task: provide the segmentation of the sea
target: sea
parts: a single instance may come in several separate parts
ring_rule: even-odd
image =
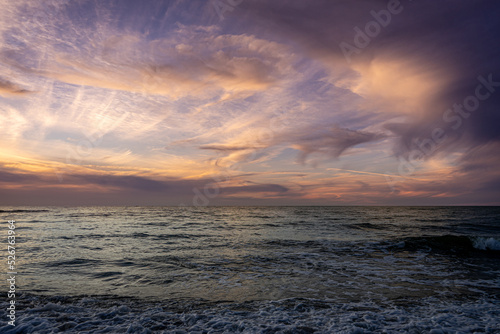
[[[0,300],[0,333],[500,333],[500,207],[0,207],[3,289]],[[9,220],[15,220],[15,297],[9,298],[8,238]],[[7,309],[15,299],[15,322],[13,326]]]

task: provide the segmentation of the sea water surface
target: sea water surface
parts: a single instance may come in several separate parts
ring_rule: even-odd
[[[500,333],[500,208],[496,207],[74,207],[0,207],[2,224],[3,282],[7,277],[7,220],[16,220],[16,327],[9,326],[5,311],[7,307],[7,282],[0,304],[3,311],[0,326],[0,333],[351,333]]]

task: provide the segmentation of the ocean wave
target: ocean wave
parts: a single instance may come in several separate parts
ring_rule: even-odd
[[[497,238],[490,237],[468,236],[450,235],[442,235],[438,236],[433,236],[411,237],[400,240],[390,248],[403,248],[404,250],[417,251],[431,251],[448,253],[452,253],[458,255],[487,254],[496,254],[500,249],[500,242]]]
[[[370,301],[343,303],[315,299],[293,298],[276,301],[253,301],[242,303],[208,302],[201,300],[168,300],[157,302],[142,301],[130,298],[102,297],[68,297],[56,296],[48,297],[32,295],[18,298],[24,309],[16,317],[16,327],[9,326],[4,318],[0,320],[0,333],[46,333],[61,332],[84,333],[164,333],[178,332],[243,333],[357,333],[388,332],[395,333],[420,332],[433,333],[456,332],[485,332],[492,333],[500,331],[500,324],[498,320],[500,313],[496,301],[487,299],[473,300],[440,301],[434,298],[414,300],[407,299],[392,303],[377,303]],[[7,302],[1,301],[0,307],[7,307]]]
[[[492,237],[472,237],[471,240],[474,248],[481,250],[487,250],[500,251],[500,240]]]

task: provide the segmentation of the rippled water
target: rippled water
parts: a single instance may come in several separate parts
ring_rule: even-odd
[[[19,305],[17,330],[56,332],[169,332],[174,330],[228,332],[328,332],[425,331],[434,330],[500,332],[500,208],[476,207],[197,207],[83,207],[79,208],[3,207],[0,211],[2,221],[16,219]],[[0,330],[10,330],[3,316]]]

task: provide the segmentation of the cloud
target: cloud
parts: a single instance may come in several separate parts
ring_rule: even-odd
[[[265,194],[269,195],[286,193],[288,188],[278,184],[253,184],[240,178],[251,176],[247,175],[234,176],[234,180],[239,184],[243,183],[245,185],[234,185],[233,177],[226,177],[224,183],[216,178],[208,178],[186,179],[176,177],[111,174],[96,174],[68,173],[64,174],[62,179],[58,179],[56,174],[47,172],[35,174],[23,171],[16,168],[4,168],[0,172],[0,181],[8,191],[21,192],[33,192],[37,193],[44,189],[50,192],[58,191],[59,196],[67,196],[72,205],[79,205],[79,194],[83,193],[108,194],[107,203],[112,203],[118,198],[122,198],[124,194],[131,198],[138,196],[146,196],[150,198],[155,196],[167,200],[171,204],[180,204],[184,201],[191,205],[197,194],[202,193],[207,187],[216,188],[222,194],[236,197],[246,194]],[[28,206],[30,201],[23,203]]]
[[[18,96],[32,93],[32,91],[23,88],[19,85],[8,80],[0,77],[0,95],[7,97],[14,95],[18,95]]]
[[[495,1],[481,1],[476,3],[445,1],[438,2],[425,0],[420,2],[400,1],[401,13],[392,16],[389,24],[369,39],[368,45],[352,55],[351,63],[346,60],[339,45],[343,41],[354,45],[355,27],[365,30],[367,23],[375,20],[371,11],[377,12],[387,9],[388,1],[360,1],[355,3],[342,1],[318,1],[305,5],[299,1],[257,1],[246,4],[247,15],[266,31],[270,29],[300,45],[307,54],[322,62],[329,71],[329,81],[335,86],[345,88],[362,97],[357,110],[370,109],[380,115],[377,120],[380,127],[391,131],[396,155],[406,156],[418,147],[416,143],[432,138],[433,129],[443,128],[448,139],[425,158],[438,154],[448,155],[461,150],[467,150],[500,139],[500,131],[493,125],[499,123],[500,92],[492,93],[470,116],[462,117],[462,125],[457,129],[450,129],[451,122],[443,121],[444,114],[456,104],[463,104],[468,96],[474,96],[479,74],[486,78],[491,75],[494,82],[500,82],[500,63],[495,60],[500,58],[500,47],[496,41],[500,28],[500,22],[492,18],[500,13],[500,7]],[[342,152],[343,142],[331,138],[332,146],[341,148],[323,151],[329,155],[334,156]],[[314,145],[297,146],[308,153]],[[458,116],[455,112],[447,118]]]
[[[218,144],[214,144],[212,145],[203,145],[199,147],[200,149],[207,150],[224,151],[222,152],[229,151],[233,151],[250,150],[255,149],[258,147],[246,146],[234,146]]]
[[[0,182],[9,183],[16,183],[21,184],[29,182],[38,181],[41,179],[37,176],[32,174],[20,173],[14,173],[0,170]]]
[[[372,133],[336,127],[331,128],[314,128],[306,129],[307,133],[304,131],[293,140],[293,147],[301,151],[299,159],[303,164],[309,155],[315,153],[321,153],[331,158],[337,158],[348,149],[360,144],[376,141],[385,137],[383,135]]]
[[[30,35],[18,33],[27,45],[23,48],[15,48],[9,41],[5,41],[0,55],[3,62],[25,74],[38,76],[74,85],[84,85],[124,91],[163,95],[176,99],[187,96],[209,98],[220,96],[226,98],[231,95],[240,93],[261,91],[278,82],[291,68],[290,59],[282,56],[289,53],[286,46],[245,34],[235,35],[219,33],[216,28],[179,24],[169,36],[155,39],[151,39],[143,35],[139,31],[117,34],[117,28],[111,20],[104,25],[86,26],[78,20],[74,21],[68,16],[73,5],[68,4],[68,9],[60,11],[53,24],[44,31],[45,39],[35,41]],[[65,47],[61,47],[58,27],[64,23],[69,26],[65,28],[79,31],[78,36],[71,36],[65,43]],[[33,57],[41,58],[36,66],[26,59],[25,53],[32,53]],[[145,50],[141,54],[136,50]],[[31,45],[37,43],[37,47]]]
[[[480,173],[484,175],[491,175],[492,171],[495,174],[500,174],[500,172],[497,167],[499,166],[500,158],[497,153],[499,152],[500,147],[500,143],[489,143],[489,144],[476,147],[470,150],[462,155],[459,160],[460,170],[467,173],[473,172]]]
[[[227,187],[222,189],[222,192],[224,195],[229,194],[252,193],[284,193],[288,192],[288,188],[281,185],[275,184],[262,184],[258,185],[239,186],[235,187]]]
[[[279,151],[289,147],[299,151],[298,160],[302,164],[306,163],[308,159],[311,155],[316,154],[324,159],[334,159],[338,158],[349,149],[358,145],[378,141],[386,137],[383,134],[364,131],[341,128],[335,125],[331,126],[325,125],[310,125],[299,128],[295,128],[291,131],[287,130],[274,132],[269,129],[262,138],[256,137],[254,131],[249,134],[244,134],[232,139],[226,144],[209,144],[198,147],[204,150],[212,150],[226,156],[219,158],[218,164],[222,166],[226,166],[228,162],[248,162],[263,161],[271,158],[276,155]],[[247,145],[241,144],[246,142]]]
[[[1,102],[2,160],[23,164],[27,168],[2,174],[3,184],[11,190],[24,184],[40,196],[42,189],[62,200],[71,188],[91,201],[92,194],[107,193],[116,199],[138,198],[161,201],[176,194],[189,203],[193,188],[203,189],[212,176],[229,169],[242,178],[222,183],[221,199],[290,198],[330,203],[411,203],[409,199],[432,203],[432,199],[470,203],[474,192],[494,198],[497,178],[495,153],[500,141],[499,123],[500,87],[500,49],[498,45],[500,6],[491,0],[468,2],[422,0],[416,1],[400,0],[401,11],[369,38],[369,42],[346,59],[340,43],[356,44],[356,34],[377,20],[372,13],[387,10],[388,0],[245,1],[220,21],[210,1],[150,1],[146,4],[52,0],[43,4],[22,0],[3,4],[0,14],[0,88]],[[397,175],[399,194],[391,194],[384,176],[397,169],[401,159],[413,160],[415,151],[421,152],[413,175]],[[486,96],[472,112],[454,106],[471,103],[481,82],[480,93]],[[62,185],[49,169],[63,169]],[[278,177],[283,170],[299,176]],[[26,164],[29,159],[38,160],[38,166]]]

